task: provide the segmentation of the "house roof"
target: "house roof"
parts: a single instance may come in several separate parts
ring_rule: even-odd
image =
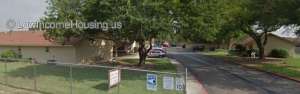
[[[44,35],[45,32],[41,31],[17,31],[13,32],[1,32],[0,35],[0,46],[71,46],[72,43],[68,43],[65,45],[61,45],[63,44],[52,41],[48,40]]]
[[[269,36],[273,36],[288,43],[295,45],[300,45],[300,40],[296,41],[296,39],[294,38],[285,37],[281,37],[271,33],[269,33]],[[255,44],[255,42],[251,37],[247,36],[242,42],[242,44],[247,45]]]

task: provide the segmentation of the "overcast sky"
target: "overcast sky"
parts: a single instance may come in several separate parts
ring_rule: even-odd
[[[23,22],[30,21],[34,21],[38,19],[43,16],[44,16],[44,12],[46,11],[47,4],[45,1],[47,0],[0,0],[0,32],[7,31],[8,31],[7,26],[6,28],[6,23],[8,19],[13,19],[17,21]]]

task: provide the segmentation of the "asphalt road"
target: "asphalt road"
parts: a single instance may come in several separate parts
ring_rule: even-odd
[[[185,66],[194,74],[197,79],[201,81],[208,93],[209,94],[300,94],[300,83],[299,83],[279,77],[271,75],[266,73],[253,70],[242,67],[238,65],[233,64],[225,63],[221,60],[214,59],[203,55],[191,52],[168,52],[168,57],[175,59],[180,62]]]

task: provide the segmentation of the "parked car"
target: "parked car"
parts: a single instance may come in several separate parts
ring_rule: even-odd
[[[154,49],[150,50],[150,52],[148,53],[148,57],[165,57],[166,56],[166,52],[164,50],[160,49]]]
[[[167,48],[165,47],[153,47],[152,50],[161,50],[166,53],[167,53]]]
[[[170,47],[169,43],[165,42],[167,43],[163,43],[162,46],[167,48]]]
[[[193,47],[193,51],[204,51],[205,50],[205,46],[201,45],[202,46],[195,46]]]

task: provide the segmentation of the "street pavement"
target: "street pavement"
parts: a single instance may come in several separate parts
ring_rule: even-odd
[[[194,75],[204,86],[208,94],[300,94],[300,83],[265,73],[245,68],[241,66],[233,64],[225,63],[221,60],[215,59],[209,57],[198,53],[181,51],[172,50],[168,52],[168,57],[175,59],[181,63],[191,71]]]

